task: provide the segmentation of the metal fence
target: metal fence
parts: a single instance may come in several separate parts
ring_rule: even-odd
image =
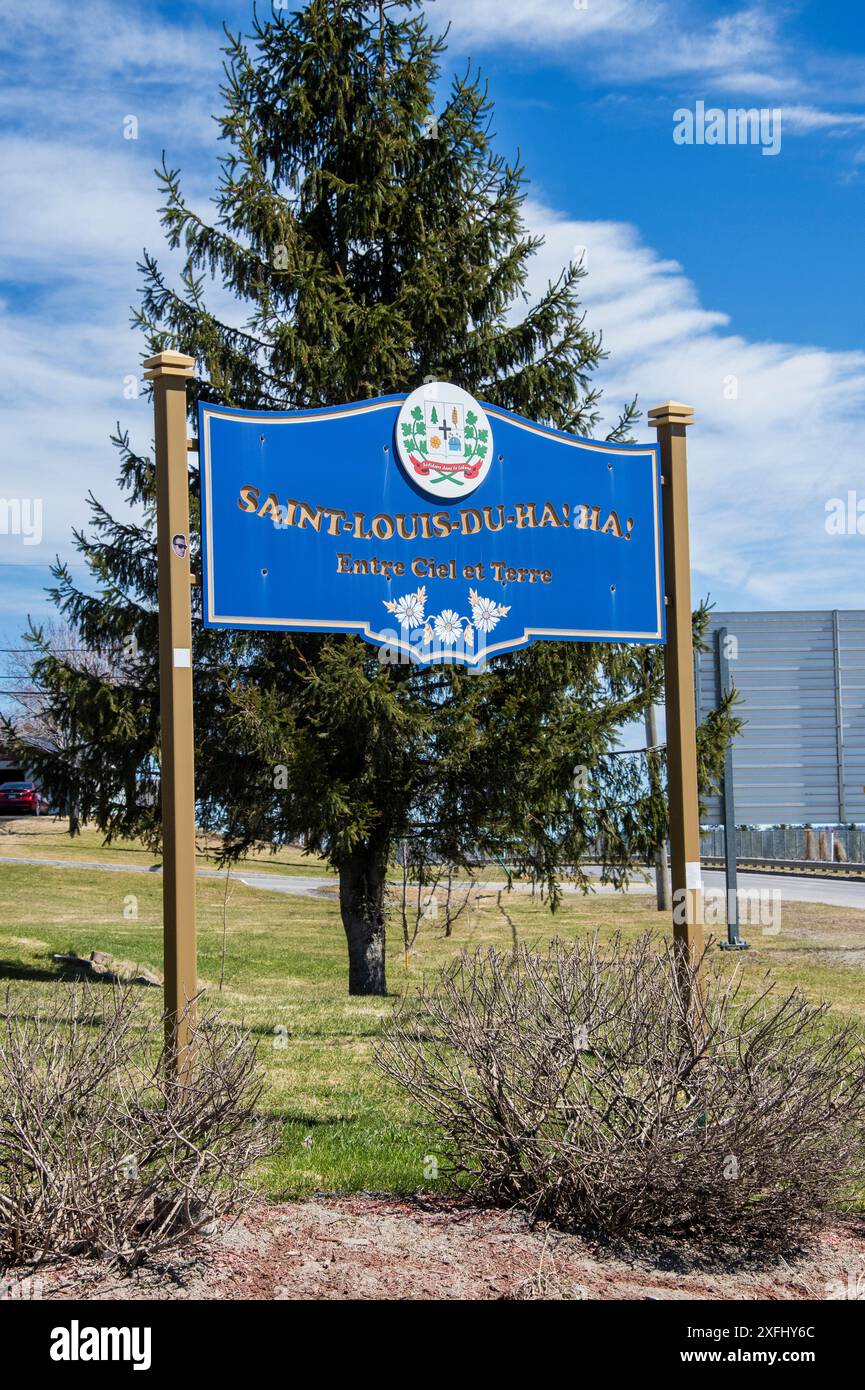
[[[710,650],[695,658],[697,705],[702,719],[719,700],[719,659],[715,634],[726,628],[725,648],[732,680],[743,700],[736,712],[747,722],[733,745],[734,821],[738,825],[795,827],[764,833],[793,836],[804,823],[829,826],[865,825],[865,611],[828,610],[807,612],[729,612],[712,614],[709,636]],[[724,821],[718,796],[706,800],[704,824],[719,825]]]
[[[770,859],[801,860],[806,859],[806,832],[803,826],[778,826],[761,829],[736,829],[736,851],[738,859],[758,861]],[[843,846],[847,860],[857,863],[865,863],[865,829],[860,827],[839,826],[835,827],[821,827],[827,838],[827,860],[833,860],[835,841]],[[723,856],[725,851],[723,826],[701,831],[701,855],[706,856]],[[815,831],[818,842],[819,850],[819,831]]]

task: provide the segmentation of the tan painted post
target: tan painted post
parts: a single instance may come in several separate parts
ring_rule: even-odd
[[[657,430],[661,458],[666,610],[665,682],[671,881],[673,900],[674,940],[684,959],[696,962],[703,953],[704,944],[696,738],[688,514],[686,430],[693,421],[693,408],[670,400],[648,412],[649,421]]]
[[[194,358],[167,350],[145,360],[145,379],[153,382],[156,464],[163,853],[164,989],[167,1051],[173,1067],[182,1075],[190,1059],[189,1043],[197,985],[192,653],[187,462],[187,383],[193,376]]]

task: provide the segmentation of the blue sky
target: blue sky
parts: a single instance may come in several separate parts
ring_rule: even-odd
[[[437,26],[451,20],[448,65],[456,71],[470,56],[490,79],[499,149],[520,152],[530,178],[527,220],[547,238],[533,278],[533,291],[583,247],[588,323],[603,330],[611,356],[601,375],[611,416],[635,392],[645,409],[668,397],[685,401],[698,412],[690,443],[694,588],[724,608],[862,607],[865,602],[865,536],[827,534],[826,504],[853,491],[865,500],[865,293],[861,268],[865,203],[865,29],[860,0],[802,0],[795,4],[708,5],[695,0],[440,0],[427,8]],[[219,108],[221,21],[243,28],[251,11],[247,3],[128,4],[103,0],[33,10],[0,0],[7,85],[0,98],[4,178],[0,304],[0,498],[42,499],[42,539],[0,533],[0,643],[14,644],[29,612],[44,615],[47,567],[55,552],[71,556],[70,527],[86,522],[85,492],[113,501],[116,460],[107,436],[118,419],[145,448],[150,436],[149,404],[127,397],[141,346],[127,325],[141,247],[163,253],[153,169],[163,149],[202,208],[213,189],[219,147],[210,114]],[[700,103],[722,109],[753,107],[781,111],[779,151],[766,156],[757,145],[676,144],[674,112]],[[136,116],[138,139],[124,139],[123,122]]]

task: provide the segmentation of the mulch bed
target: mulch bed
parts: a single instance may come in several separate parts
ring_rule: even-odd
[[[161,1268],[121,1275],[84,1259],[30,1273],[31,1288],[45,1299],[337,1300],[638,1299],[781,1300],[865,1297],[865,1220],[835,1220],[805,1250],[770,1259],[733,1260],[673,1245],[658,1251],[614,1248],[542,1225],[531,1228],[518,1213],[483,1207],[463,1198],[358,1194],[259,1206]],[[15,1273],[4,1275],[7,1295],[14,1294]]]

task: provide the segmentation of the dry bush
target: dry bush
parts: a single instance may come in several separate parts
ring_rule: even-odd
[[[67,1254],[95,1255],[131,1267],[188,1239],[229,1210],[238,1210],[249,1193],[245,1180],[253,1162],[272,1146],[268,1127],[255,1112],[264,1086],[250,1038],[212,1016],[194,1027],[194,1065],[182,1086],[165,1066],[162,1020],[147,1016],[131,988],[84,985],[65,992],[45,1009],[29,1012],[27,994],[6,997],[5,1019],[0,1027],[0,1260],[19,1264]]]
[[[832,1027],[824,1006],[813,1007],[797,992],[781,997],[767,978],[756,998],[743,995],[739,971],[726,975],[706,964],[703,994],[694,994],[696,970],[678,969],[673,949],[646,935],[635,943],[555,942],[545,957],[527,949],[467,953],[398,1009],[378,1051],[378,1063],[439,1123],[452,1167],[489,1199],[526,1208],[531,1215],[619,1236],[646,1234],[710,1238],[725,1245],[785,1245],[803,1234],[862,1177],[865,1166],[865,1054],[855,1025]]]

